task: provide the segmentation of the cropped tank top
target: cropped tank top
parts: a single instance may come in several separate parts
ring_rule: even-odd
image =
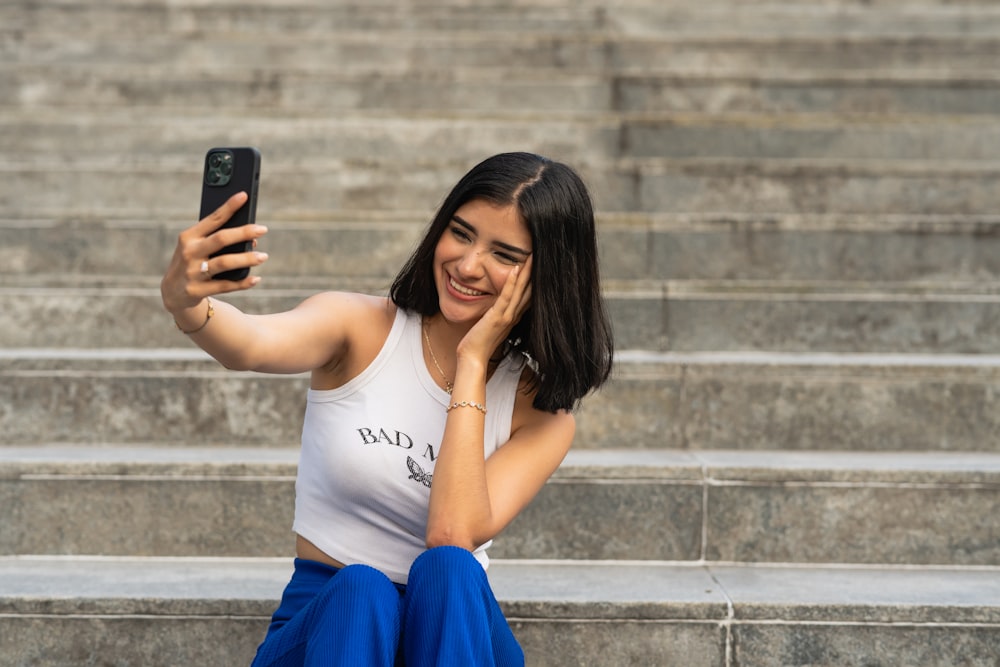
[[[451,396],[434,382],[423,359],[421,316],[398,308],[391,330],[378,355],[366,369],[343,386],[330,390],[308,390],[297,478],[293,530],[342,564],[367,564],[383,572],[393,581],[405,585],[410,564],[424,551],[429,494]],[[506,356],[486,384],[485,458],[509,439],[515,397],[523,363],[513,355]],[[487,542],[473,552],[484,568],[488,568]]]

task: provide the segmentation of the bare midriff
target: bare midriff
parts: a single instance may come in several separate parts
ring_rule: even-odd
[[[300,535],[297,535],[296,546],[296,553],[298,558],[308,560],[324,563],[342,569],[345,565],[329,556],[315,545]]]

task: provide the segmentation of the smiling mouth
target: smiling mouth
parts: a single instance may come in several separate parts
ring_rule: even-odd
[[[458,293],[466,296],[475,297],[484,295],[487,293],[460,286],[449,274],[449,285]]]

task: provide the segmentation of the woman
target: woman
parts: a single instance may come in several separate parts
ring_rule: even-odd
[[[297,481],[294,529],[297,535],[295,569],[253,665],[523,665],[523,654],[499,608],[485,576],[490,541],[532,500],[566,455],[575,432],[571,409],[610,375],[613,342],[599,288],[595,224],[590,197],[580,178],[567,166],[527,152],[489,157],[463,177],[445,200],[425,236],[392,285],[389,298],[333,292],[314,295],[289,312],[255,316],[209,297],[258,285],[260,278],[252,276],[238,282],[211,280],[213,273],[262,264],[268,257],[259,251],[209,258],[214,251],[237,242],[260,239],[264,226],[218,229],[247,199],[239,193],[213,214],[183,232],[161,286],[164,304],[180,329],[227,368],[277,373],[311,372]]]

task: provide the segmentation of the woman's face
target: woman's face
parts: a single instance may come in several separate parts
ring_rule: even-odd
[[[531,234],[514,205],[497,206],[482,199],[474,199],[459,207],[437,243],[434,256],[434,274],[441,312],[447,321],[458,323],[474,324],[494,303],[514,267],[525,262],[532,251]]]

